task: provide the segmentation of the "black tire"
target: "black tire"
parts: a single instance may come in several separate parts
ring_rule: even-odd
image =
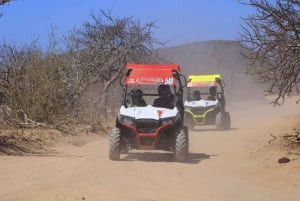
[[[184,129],[187,137],[187,152],[189,152],[189,130],[188,126],[183,126]]]
[[[127,143],[127,142],[124,137],[121,139],[120,152],[122,154],[128,154],[129,153],[129,149]]]
[[[184,123],[187,127],[193,130],[194,130],[195,123],[194,122],[193,118],[191,114],[187,112],[185,112]]]
[[[188,126],[189,128],[193,128],[194,126],[194,122],[193,117],[189,112],[185,112],[184,115],[184,124]]]
[[[120,153],[121,137],[121,133],[120,129],[115,127],[115,128],[112,129],[110,135],[109,153],[109,159],[114,160],[120,160]]]
[[[222,112],[224,113],[219,112],[216,116],[216,129],[221,130],[229,130],[231,127],[231,121],[229,112]]]
[[[175,161],[180,162],[184,162],[186,159],[188,154],[189,144],[188,131],[187,127],[184,127],[180,129],[176,136],[175,143],[174,155]]]
[[[229,112],[225,112],[224,115],[223,119],[224,125],[224,130],[230,130],[231,128],[231,121]]]

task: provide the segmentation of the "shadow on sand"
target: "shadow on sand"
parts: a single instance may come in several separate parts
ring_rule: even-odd
[[[225,133],[229,131],[236,130],[238,130],[238,128],[231,128],[228,130],[219,130],[215,128],[211,128],[205,127],[201,128],[201,127],[199,128],[190,128],[190,131],[197,132],[220,132]]]
[[[138,152],[127,153],[124,157],[121,157],[121,161],[136,161],[155,162],[176,162],[174,159],[173,153],[169,152],[163,152],[165,153],[159,152],[142,152],[144,153]],[[215,155],[209,155],[202,153],[189,153],[186,160],[182,163],[196,164],[203,160],[208,159],[209,159],[213,156],[217,156]]]

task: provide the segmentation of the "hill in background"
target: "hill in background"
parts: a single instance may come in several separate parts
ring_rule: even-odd
[[[245,58],[241,55],[242,49],[237,41],[205,41],[203,42],[198,42],[177,46],[160,49],[159,54],[169,62],[173,63],[177,63],[181,66],[182,70],[185,75],[194,74],[211,74],[220,73],[226,85],[225,88],[226,98],[228,103],[235,101],[263,99],[264,95],[263,88],[252,76],[246,74],[246,69],[247,67]]]

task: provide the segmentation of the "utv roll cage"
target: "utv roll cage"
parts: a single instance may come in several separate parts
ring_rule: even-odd
[[[192,101],[192,96],[191,89],[199,87],[219,87],[220,91],[217,91],[216,93],[216,97],[219,101],[220,102],[221,110],[224,111],[225,109],[225,104],[226,104],[224,92],[225,82],[221,79],[221,75],[219,74],[211,74],[207,75],[190,75],[188,76],[187,93],[187,101]],[[212,93],[206,92],[201,92],[201,95],[209,95]]]
[[[187,158],[189,147],[189,142],[188,127],[184,125],[184,114],[183,89],[187,84],[186,78],[180,71],[180,66],[177,64],[144,64],[128,63],[125,68],[125,72],[120,79],[120,84],[123,89],[123,94],[120,108],[116,117],[116,126],[111,130],[109,144],[109,158],[112,160],[120,160],[120,154],[128,153],[128,151],[133,149],[144,150],[161,150],[173,152],[174,159],[179,162],[183,162]],[[149,98],[149,100],[154,99],[152,104],[141,105],[133,104],[128,104],[127,100],[130,98],[129,90],[141,89],[143,87],[143,96],[154,96]],[[172,88],[173,100],[168,94],[162,99],[155,99],[158,94],[158,86],[167,85]],[[170,107],[154,104],[158,100],[166,100],[169,104],[169,97],[172,103]]]
[[[187,81],[185,76],[179,72],[182,70],[178,64],[144,64],[128,63],[126,66],[124,75],[121,76],[120,83],[123,89],[123,96],[121,104],[126,107],[127,100],[130,93],[128,93],[128,85],[141,85],[160,84],[164,84],[173,85],[175,93],[173,94],[176,105],[180,111],[183,119],[184,115],[183,92],[184,94],[183,88],[187,86]],[[160,96],[156,93],[144,93],[143,96]],[[178,87],[176,87],[176,82],[178,83]]]

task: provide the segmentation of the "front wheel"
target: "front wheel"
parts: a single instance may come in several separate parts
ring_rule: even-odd
[[[231,121],[229,112],[219,112],[216,116],[216,129],[221,130],[229,130],[231,127]]]
[[[188,131],[187,127],[184,127],[180,129],[176,136],[175,140],[175,144],[174,155],[175,161],[179,162],[183,162],[186,160],[189,150],[189,142]]]
[[[111,131],[110,135],[109,152],[109,158],[112,160],[119,160],[120,158],[120,153],[121,137],[121,132],[119,128],[113,128]]]
[[[193,117],[190,113],[186,112],[185,113],[184,124],[188,126],[189,128],[193,130],[195,125],[195,123]]]

